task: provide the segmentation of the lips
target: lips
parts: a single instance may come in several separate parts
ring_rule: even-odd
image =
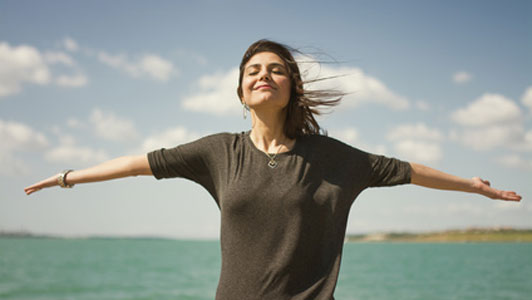
[[[271,85],[267,84],[262,84],[260,85],[255,88],[256,90],[265,89],[273,89],[273,87]]]

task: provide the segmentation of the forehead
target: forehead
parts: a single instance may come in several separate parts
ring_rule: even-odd
[[[252,56],[246,64],[246,69],[248,66],[255,65],[269,65],[274,63],[279,64],[285,66],[285,64],[283,60],[276,54],[272,52],[260,52]]]

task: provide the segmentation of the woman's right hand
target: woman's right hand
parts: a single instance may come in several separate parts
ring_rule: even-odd
[[[125,156],[114,159],[86,169],[69,172],[64,179],[65,183],[72,184],[103,181],[131,176],[144,175],[152,175],[148,160],[146,155],[140,155],[136,156]],[[53,176],[25,188],[24,190],[28,196],[29,195],[42,189],[59,185],[58,179],[61,174],[57,174]]]
[[[29,195],[42,189],[58,185],[58,180],[57,180],[60,175],[61,174],[57,174],[55,175],[50,177],[46,179],[27,187],[23,189],[27,195]]]

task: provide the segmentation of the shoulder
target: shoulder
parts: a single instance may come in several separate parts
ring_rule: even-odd
[[[319,143],[338,144],[346,144],[341,141],[334,138],[326,135],[312,134],[310,135],[306,135],[299,137],[303,140],[305,140],[314,143]]]
[[[317,163],[332,166],[336,166],[340,167],[344,165],[360,164],[369,165],[369,153],[366,152],[347,144],[344,142],[328,136],[320,135],[307,135],[299,138],[297,147],[302,155],[309,159],[317,161]]]
[[[365,152],[342,141],[332,137],[323,135],[319,135],[308,135],[300,137],[298,141],[301,141],[302,144],[306,144],[307,146],[311,146],[316,149],[321,149],[329,151],[343,151],[360,153],[361,154]]]
[[[222,133],[217,133],[206,135],[197,139],[191,143],[212,144],[219,144],[217,145],[228,143],[226,144],[230,144],[236,140],[241,140],[244,136],[244,132],[240,133],[239,133],[220,132]]]
[[[242,148],[245,138],[245,132],[237,133],[222,132],[207,135],[185,144],[177,146],[183,150],[192,151],[194,152],[217,156],[222,153],[226,153],[233,152],[238,149]]]

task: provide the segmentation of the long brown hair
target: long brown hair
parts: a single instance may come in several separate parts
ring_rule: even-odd
[[[241,86],[243,78],[245,65],[251,58],[254,55],[261,52],[272,52],[279,56],[285,63],[289,74],[291,85],[290,99],[287,107],[286,118],[284,126],[284,132],[287,137],[292,139],[298,136],[316,134],[327,134],[316,121],[315,116],[321,114],[319,107],[324,106],[330,107],[338,104],[345,93],[335,90],[305,90],[304,85],[298,65],[291,53],[301,53],[301,52],[288,46],[268,40],[262,39],[252,44],[246,51],[239,66],[239,84],[237,90],[239,98],[242,99],[243,95]],[[315,82],[323,79],[314,79],[307,82]]]

